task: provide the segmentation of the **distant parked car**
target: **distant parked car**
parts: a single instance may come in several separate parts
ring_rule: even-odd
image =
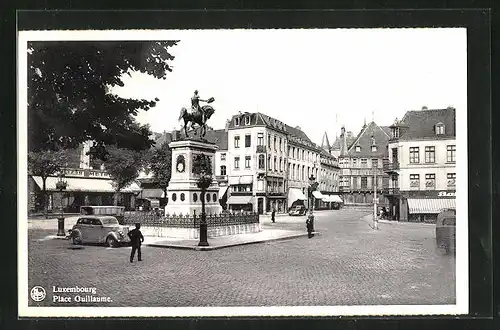
[[[120,225],[116,217],[110,216],[96,216],[91,215],[80,217],[77,222],[70,231],[70,237],[72,240],[73,244],[96,243],[101,244],[105,244],[110,247],[116,247],[122,244],[126,244],[130,242],[128,235],[129,229],[127,226]]]
[[[302,205],[298,206],[295,206],[290,209],[289,214],[291,216],[296,216],[305,215],[307,211],[307,209]]]
[[[436,246],[439,252],[442,254],[453,252],[455,252],[455,248],[456,240],[455,236],[456,234],[456,209],[444,209],[438,214],[436,224]]]

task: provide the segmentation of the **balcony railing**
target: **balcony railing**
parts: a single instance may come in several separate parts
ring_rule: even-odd
[[[256,152],[259,153],[266,153],[266,147],[262,145],[257,145],[256,148]]]
[[[386,195],[399,195],[400,193],[400,192],[399,188],[384,188],[383,192],[385,196]]]
[[[391,162],[387,158],[383,160],[383,168],[384,172],[394,172],[398,170],[399,170],[399,162],[395,161]]]

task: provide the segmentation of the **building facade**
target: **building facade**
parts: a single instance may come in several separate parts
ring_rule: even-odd
[[[341,152],[339,158],[339,165],[341,169],[340,179],[340,189],[345,205],[349,205],[368,206],[373,204],[374,200],[375,191],[378,193],[377,197],[380,207],[389,206],[388,199],[383,196],[383,187],[388,185],[388,174],[383,171],[383,162],[389,138],[389,128],[379,126],[373,121],[367,125],[364,125],[361,131],[351,144],[348,146],[344,128],[342,128],[341,137]]]
[[[240,113],[231,118],[228,127],[228,165],[230,169],[228,178],[229,190],[228,206],[230,210],[243,210],[254,211],[260,214],[270,212],[274,209],[278,212],[286,212],[286,168],[288,163],[286,150],[287,146],[287,134],[285,125],[277,120],[260,113]]]
[[[80,206],[91,205],[113,205],[114,201],[115,191],[110,177],[106,172],[102,161],[92,158],[90,153],[92,146],[92,142],[87,142],[72,150],[67,150],[68,158],[68,162],[61,172],[63,177],[57,175],[49,176],[46,180],[47,207],[49,212],[58,212],[62,209],[67,213],[80,213]],[[43,179],[39,176],[28,174],[28,213],[35,213],[43,211],[43,198],[42,194],[43,184]],[[136,197],[141,190],[137,183],[133,183],[121,190],[119,197],[118,204],[124,206],[127,210],[135,209]],[[56,187],[57,182],[61,180],[65,181],[67,184],[65,191],[59,191]]]
[[[320,154],[321,150],[317,147],[299,127],[294,128],[287,126],[289,144],[288,145],[288,156],[289,160],[288,169],[288,187],[287,204],[289,208],[298,205],[308,206],[308,188],[311,184],[310,179],[311,175],[318,179],[320,171]]]
[[[450,107],[446,109],[435,109],[429,110],[425,108],[415,111],[408,111],[401,121],[396,121],[391,127],[391,137],[387,150],[387,157],[384,162],[384,170],[390,177],[385,193],[390,202],[390,212],[394,219],[402,221],[429,222],[436,222],[437,214],[444,208],[455,208],[456,152],[455,128],[455,109]]]

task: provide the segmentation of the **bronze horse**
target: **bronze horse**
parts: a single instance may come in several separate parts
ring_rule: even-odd
[[[181,110],[180,115],[178,120],[184,119],[184,129],[186,137],[189,137],[187,129],[188,125],[193,128],[193,124],[198,124],[200,128],[200,137],[204,137],[206,133],[206,121],[212,116],[215,111],[213,107],[207,104],[208,105],[201,106],[201,108],[205,113],[205,122],[203,122],[203,117],[200,110],[190,113],[184,106]],[[209,104],[215,100],[211,97],[208,101]]]

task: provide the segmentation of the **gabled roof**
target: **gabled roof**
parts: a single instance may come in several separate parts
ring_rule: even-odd
[[[408,111],[400,122],[408,127],[400,137],[399,140],[409,140],[427,138],[440,139],[454,137],[456,136],[456,129],[455,125],[456,117],[456,111],[454,108],[450,107],[446,109],[416,110]],[[445,134],[440,136],[435,134],[435,125],[442,122],[445,126]]]
[[[348,153],[349,157],[382,157],[385,153],[387,144],[390,137],[386,130],[379,126],[374,122],[372,121],[359,133],[356,139],[349,148]],[[377,147],[377,151],[372,151],[373,140]],[[358,153],[356,150],[356,146],[360,146],[361,149]]]
[[[345,133],[347,147],[348,147],[354,142],[356,138],[352,133],[353,132],[349,131]],[[338,137],[337,137],[334,142],[331,146],[332,150],[340,150],[341,148],[342,140],[342,136]]]

